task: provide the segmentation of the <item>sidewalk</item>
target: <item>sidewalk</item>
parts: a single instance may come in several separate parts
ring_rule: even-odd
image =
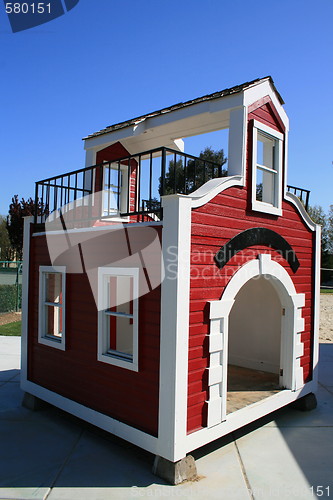
[[[20,348],[20,337],[0,337],[0,499],[45,499],[53,500],[72,499],[84,500],[144,498],[224,499],[251,500],[333,498],[333,344],[320,344],[318,406],[316,410],[304,413],[288,408],[280,410],[268,418],[194,452],[201,480],[171,487],[150,472],[154,456],[52,407],[40,412],[33,412],[21,407],[22,393],[19,386]]]

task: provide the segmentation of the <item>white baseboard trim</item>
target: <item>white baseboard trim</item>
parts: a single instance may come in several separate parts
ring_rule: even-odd
[[[186,454],[228,434],[277,410],[301,397],[312,392],[315,393],[318,385],[314,382],[309,382],[298,391],[284,390],[265,399],[257,402],[244,408],[227,415],[226,420],[214,426],[201,429],[196,432],[189,434],[186,441]]]

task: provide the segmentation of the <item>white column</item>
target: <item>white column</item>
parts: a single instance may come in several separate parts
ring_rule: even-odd
[[[173,462],[183,458],[186,454],[187,400],[189,316],[190,266],[191,198],[183,195],[162,196],[163,218],[162,250],[165,272],[165,276],[161,288],[161,322],[160,345],[160,377],[159,410],[158,454],[159,455]]]
[[[21,345],[21,383],[27,379],[27,371],[28,339],[28,301],[29,291],[30,247],[30,230],[34,217],[32,216],[24,217],[23,253],[22,285],[22,322]]]
[[[232,110],[230,113],[229,129],[228,152],[228,176],[237,175],[242,175],[245,183],[246,142],[247,132],[247,115],[246,106]]]

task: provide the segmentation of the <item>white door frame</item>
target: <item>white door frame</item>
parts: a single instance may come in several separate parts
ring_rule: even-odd
[[[305,294],[297,294],[293,281],[284,267],[272,259],[270,254],[260,254],[257,259],[252,260],[243,265],[233,276],[226,287],[220,300],[210,302],[210,320],[209,349],[210,355],[208,372],[209,397],[208,402],[208,427],[214,426],[226,420],[228,344],[229,316],[237,294],[244,285],[251,279],[262,276],[266,277],[274,287],[279,296],[284,313],[281,324],[281,366],[283,370],[283,375],[280,380],[283,386],[293,391],[297,390],[303,386],[303,370],[299,363],[303,353],[303,345],[300,334],[304,329],[304,320],[302,316],[302,309],[305,303]]]

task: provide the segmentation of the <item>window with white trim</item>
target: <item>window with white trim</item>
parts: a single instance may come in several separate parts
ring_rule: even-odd
[[[282,162],[283,140],[283,134],[259,122],[254,120],[253,133],[252,179],[252,209],[258,211],[269,213],[275,215],[282,215]]]
[[[124,165],[119,161],[105,164],[103,168],[103,190],[104,194],[103,199],[103,203],[102,216],[107,216],[120,215],[118,214],[128,212],[127,204],[128,188],[128,165]]]
[[[62,266],[40,266],[39,271],[39,319],[38,338],[40,343],[63,350],[65,350],[65,295],[66,273],[66,268]]]
[[[138,371],[138,282],[139,270],[135,268],[118,268],[104,267],[98,269],[98,360],[106,363],[136,371]]]

